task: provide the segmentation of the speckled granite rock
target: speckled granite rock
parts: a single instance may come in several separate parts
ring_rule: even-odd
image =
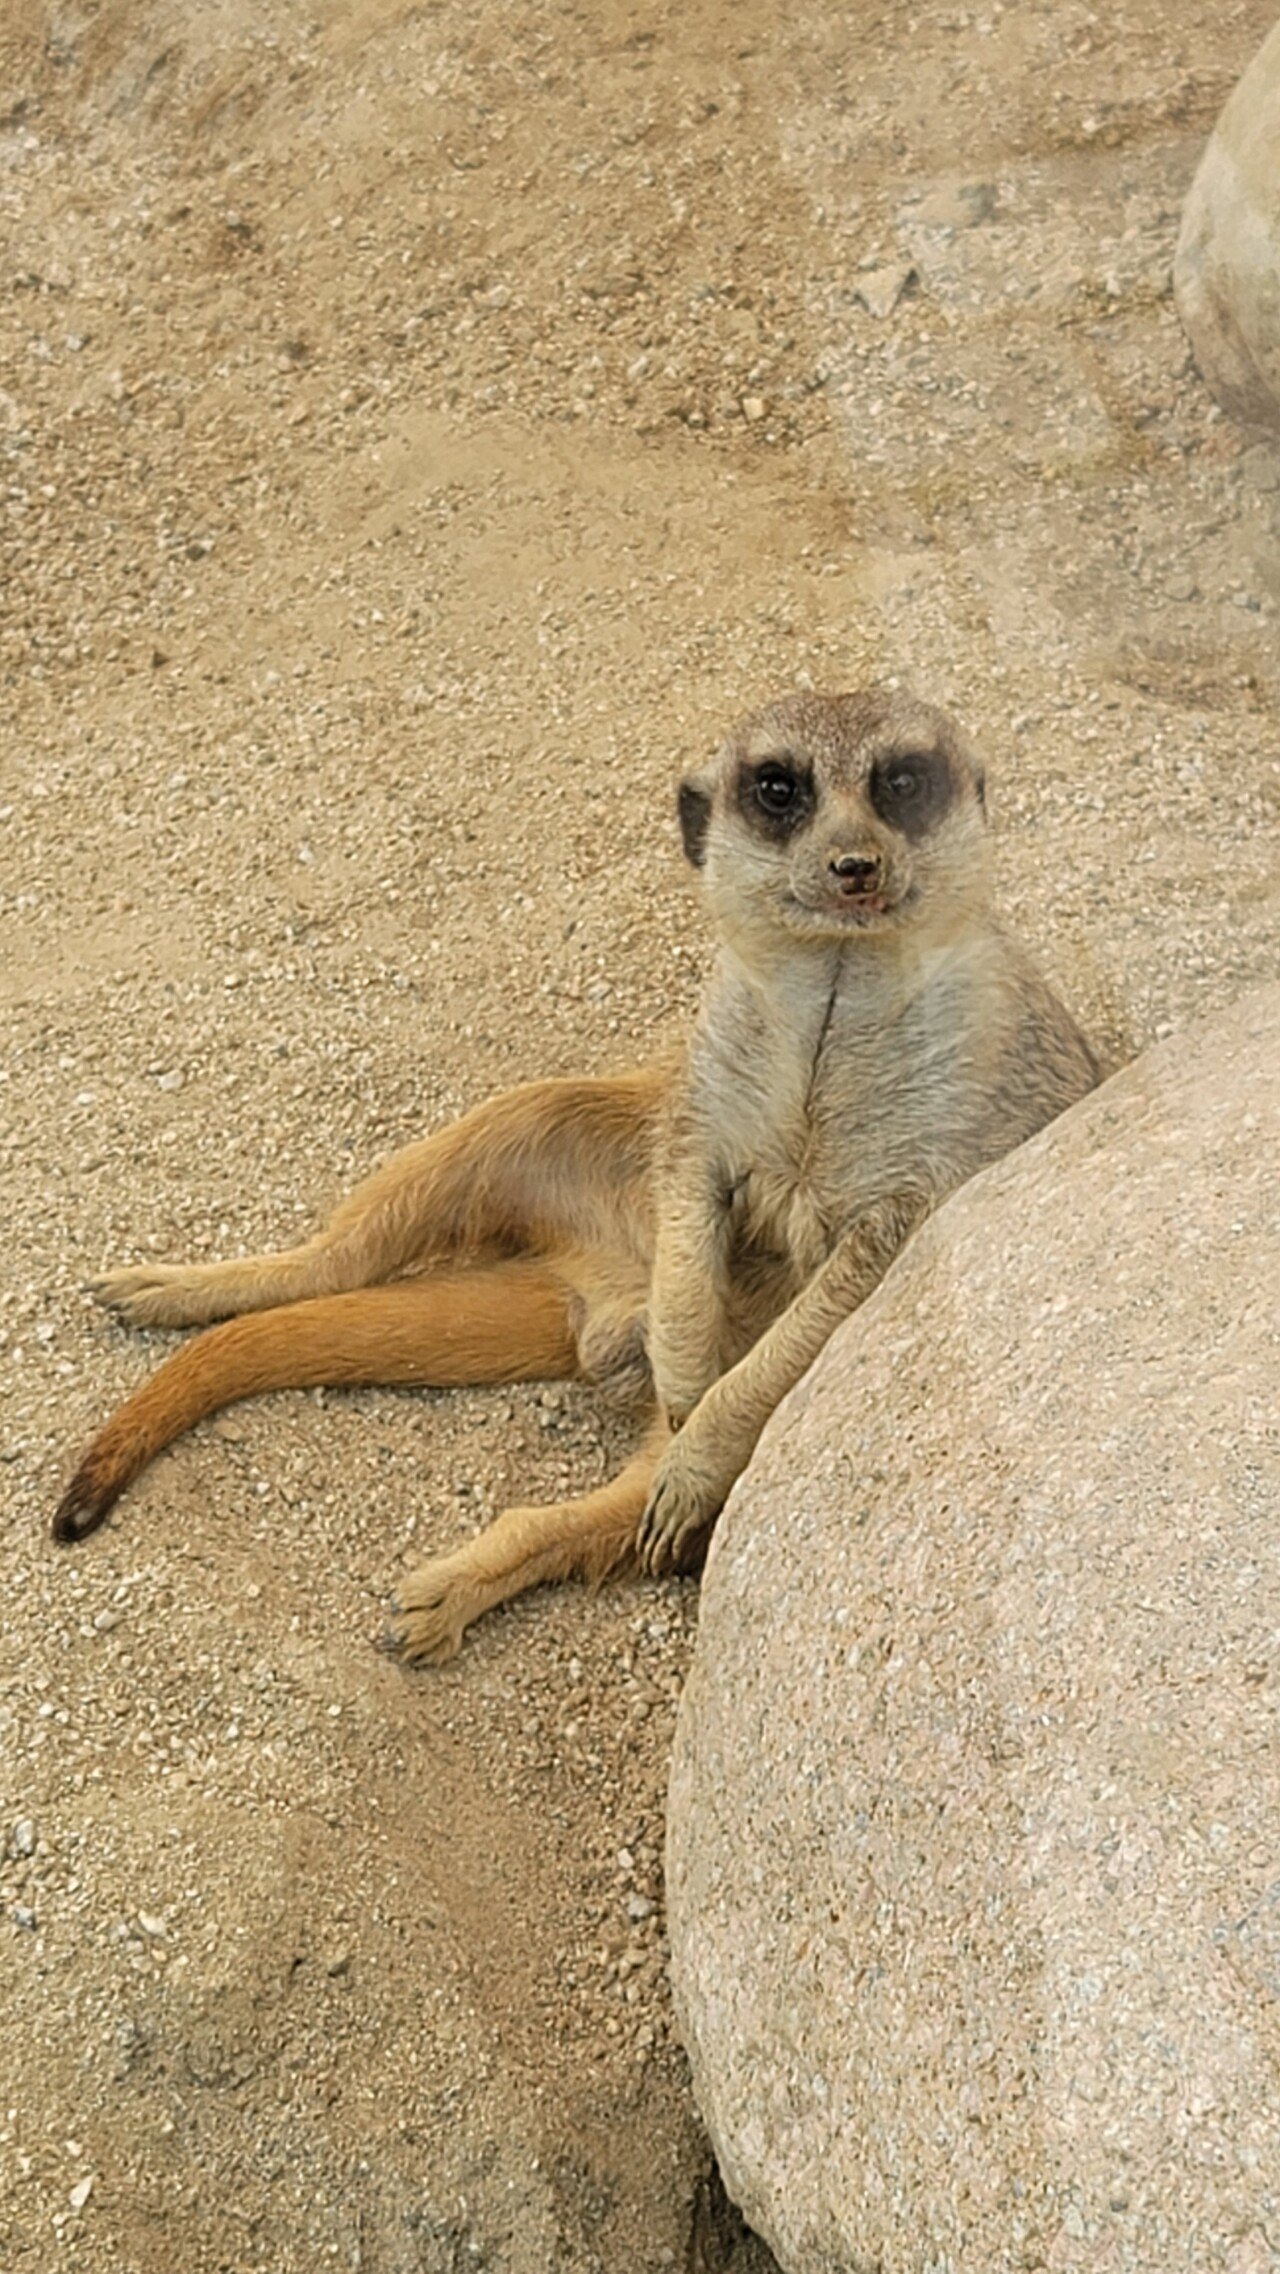
[[[1175,262],[1175,287],[1178,306],[1204,377],[1225,408],[1244,422],[1280,429],[1280,23],[1247,69],[1220,116],[1187,199]]]
[[[790,2274],[977,2274],[1045,2268],[1047,2274],[1264,2274],[1280,2264],[1280,1547],[1274,1330],[1279,1284],[1280,986],[1153,1051],[1031,1144],[969,1186],[929,1226],[776,1417],[721,1523],[709,1562],[695,1665],[679,1720],[670,1803],[668,1886],[676,2002],[699,2096],[731,2192]]]

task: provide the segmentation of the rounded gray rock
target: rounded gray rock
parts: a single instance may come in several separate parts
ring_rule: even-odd
[[[701,2106],[731,2193],[790,2274],[1073,2274],[1265,2274],[1280,2263],[1280,1503],[1275,1437],[1280,987],[1149,1053],[1027,1146],[970,1184],[932,1220],[774,1418],[717,1531],[706,1575],[696,1659],[678,1723],[670,1799],[667,1894],[677,2009]]]
[[[1264,43],[1225,106],[1209,142],[1186,203],[1174,267],[1176,302],[1205,380],[1226,410],[1244,423],[1280,429],[1280,23]]]

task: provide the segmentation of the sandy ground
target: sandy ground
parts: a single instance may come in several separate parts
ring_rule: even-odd
[[[664,1992],[660,1870],[665,1753],[698,1603],[690,1583],[535,1597],[488,1621],[446,1671],[411,1679],[372,1648],[398,1569],[503,1506],[599,1478],[627,1443],[627,1416],[588,1392],[280,1397],[237,1410],[173,1451],[81,1553],[53,1551],[46,1520],[78,1442],[166,1345],[118,1329],[80,1290],[108,1262],[285,1245],[381,1154],[514,1077],[632,1061],[687,1015],[705,950],[673,830],[671,780],[735,712],[782,688],[898,675],[956,704],[992,760],[1003,902],[1094,1034],[1125,1053],[1273,972],[1280,453],[1220,420],[1192,369],[1168,288],[1180,200],[1218,106],[1274,16],[1273,0],[956,5],[571,5],[8,0],[0,20],[0,451],[3,455],[0,818],[3,1626],[0,1642],[0,2270],[227,2269],[625,2270],[762,2264],[715,2199]]]

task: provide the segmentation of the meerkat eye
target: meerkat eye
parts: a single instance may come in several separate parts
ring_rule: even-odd
[[[869,785],[870,804],[882,820],[909,839],[915,841],[927,836],[941,821],[957,795],[955,778],[943,754],[915,751],[885,758],[873,767]]]
[[[762,767],[755,778],[755,793],[757,802],[768,815],[777,816],[790,812],[796,802],[800,788],[796,775],[788,768],[779,764],[770,764]]]
[[[805,827],[817,803],[815,787],[808,765],[787,751],[775,757],[742,761],[736,778],[736,801],[745,824],[770,842],[778,843],[787,840]]]

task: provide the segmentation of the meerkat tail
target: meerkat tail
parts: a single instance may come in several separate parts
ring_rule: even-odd
[[[163,1448],[207,1415],[249,1396],[285,1387],[381,1385],[453,1386],[572,1375],[579,1371],[570,1291],[549,1266],[522,1258],[492,1267],[450,1272],[303,1302],[229,1321],[189,1340],[125,1403],[95,1438],[60,1502],[51,1526],[58,1541],[77,1542],[99,1525],[125,1489]]]
[[[594,1584],[638,1565],[636,1539],[652,1478],[671,1435],[666,1421],[654,1418],[639,1449],[618,1475],[592,1493],[558,1504],[510,1508],[464,1546],[417,1566],[399,1583],[391,1612],[390,1640],[407,1661],[437,1663],[456,1655],[466,1628],[484,1612],[535,1585],[577,1576]]]

